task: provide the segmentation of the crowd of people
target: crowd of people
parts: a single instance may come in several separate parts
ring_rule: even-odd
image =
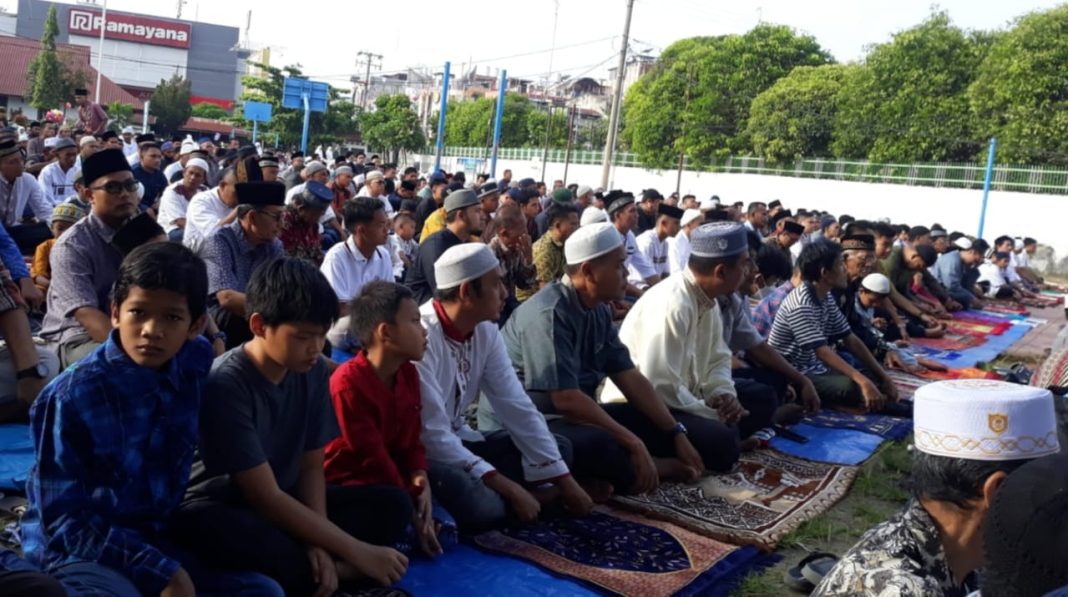
[[[3,418],[29,418],[37,459],[27,486],[29,508],[21,523],[26,561],[0,573],[0,592],[34,594],[331,594],[339,587],[393,584],[404,575],[411,552],[433,557],[444,550],[438,507],[468,533],[545,516],[582,516],[614,494],[647,493],[663,483],[731,470],[742,452],[764,448],[776,429],[821,408],[912,416],[912,403],[900,400],[887,370],[938,367],[911,351],[911,338],[940,336],[952,311],[1033,295],[1045,283],[1028,261],[1037,243],[1001,236],[993,244],[938,226],[899,226],[771,204],[609,190],[501,176],[423,173],[356,152],[326,162],[316,157],[237,146],[217,151],[211,139],[171,139],[93,129],[95,111],[88,109],[84,125],[68,137],[33,130],[27,140],[0,135],[0,260],[0,327],[7,344]],[[921,395],[916,402],[917,443],[931,472],[905,515],[909,524],[968,522],[968,558],[943,545],[925,541],[923,566],[947,566],[951,573],[921,580],[952,595],[982,563],[980,518],[943,515],[989,503],[1012,468],[1005,458],[958,475],[946,468],[960,456],[920,445]],[[1049,394],[999,388],[989,392],[990,412],[1010,413],[1006,426],[1044,439]],[[839,587],[920,587],[882,559],[879,573],[864,575],[871,557],[857,557],[820,587],[826,595],[849,593]],[[926,410],[925,426],[941,421],[974,396],[942,390],[945,411]],[[942,478],[973,485],[934,488]]]

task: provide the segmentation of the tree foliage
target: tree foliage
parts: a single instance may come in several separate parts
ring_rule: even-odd
[[[774,162],[792,161],[804,157],[820,157],[829,155],[833,136],[833,127],[843,87],[849,77],[856,77],[863,68],[857,65],[828,64],[816,67],[806,66],[798,67],[755,98],[751,105],[747,133],[755,154]]]
[[[868,53],[864,66],[866,73],[849,79],[843,90],[835,124],[834,153],[842,157],[865,157],[874,161],[962,161],[972,159],[979,150],[974,119],[971,113],[966,93],[989,46],[989,37],[970,35],[952,24],[946,12],[937,12],[917,26],[895,34],[890,42],[876,46]]]
[[[1019,19],[1013,28],[995,39],[967,94],[983,136],[997,136],[999,159],[1018,162],[1068,164],[1068,61],[1068,5],[1062,5],[1044,12],[1029,14]]]
[[[37,109],[44,110],[59,108],[72,98],[74,89],[85,84],[86,76],[83,70],[73,68],[67,60],[61,59],[57,49],[55,39],[59,32],[59,28],[56,8],[52,4],[47,15],[41,40],[41,50],[30,63],[27,74],[29,85],[28,99],[30,104]]]
[[[409,98],[403,94],[379,96],[375,99],[375,110],[360,114],[359,123],[364,143],[374,150],[390,154],[393,162],[399,161],[399,151],[413,151],[425,147],[426,140],[421,128],[419,118]]]
[[[192,106],[191,112],[191,116],[202,118],[221,120],[229,118],[230,113],[220,106],[206,102],[202,102]]]
[[[105,109],[109,119],[109,128],[114,131],[118,132],[127,126],[133,124],[133,105],[116,101],[107,105]]]
[[[832,58],[811,36],[799,35],[787,26],[762,24],[743,35],[689,38],[674,43],[664,51],[653,70],[631,87],[627,94],[623,108],[625,123],[621,135],[644,163],[661,167],[674,163],[680,150],[685,152],[695,164],[706,162],[717,156],[743,152],[748,149],[746,130],[751,101],[760,93],[798,66],[816,66],[832,62]]]
[[[264,76],[246,76],[241,79],[245,89],[231,119],[236,125],[251,130],[253,124],[243,118],[243,110],[240,104],[246,101],[266,102],[272,104],[272,120],[268,123],[260,123],[259,129],[263,135],[273,137],[276,133],[281,146],[298,146],[301,139],[303,124],[303,110],[282,108],[282,96],[284,81],[286,77],[305,78],[300,65],[288,65],[281,68],[254,62],[248,63],[262,71]],[[323,113],[311,113],[309,125],[309,148],[322,144],[333,143],[357,134],[360,110],[350,101],[343,100],[339,91],[331,86],[327,110]]]
[[[445,137],[447,145],[471,147],[490,147],[492,143],[492,134],[496,112],[496,97],[487,97],[459,102],[450,102],[448,106]],[[523,95],[510,93],[505,96],[500,145],[504,147],[543,147],[545,143],[546,125],[549,119],[548,109],[539,107]],[[552,129],[550,133],[550,148],[564,149],[567,145],[567,108],[554,108],[552,115]],[[436,122],[436,113],[431,121]]]
[[[193,112],[190,104],[191,90],[191,82],[180,75],[175,73],[169,80],[161,80],[152,94],[149,110],[156,118],[154,129],[165,135],[174,134],[188,119]]]

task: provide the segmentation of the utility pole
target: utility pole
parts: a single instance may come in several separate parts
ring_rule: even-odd
[[[564,168],[563,181],[566,187],[567,183],[568,173],[574,135],[575,123],[574,124],[576,108],[572,105],[568,110],[568,133],[565,157],[565,164]]]
[[[619,116],[622,98],[622,89],[625,76],[626,61],[628,49],[629,36],[634,0],[627,0],[627,9],[618,66],[613,100],[610,117],[608,136],[605,147],[602,168],[601,186],[607,188],[609,180],[609,175],[616,141]]]
[[[366,65],[365,77],[363,83],[364,87],[361,100],[361,106],[365,111],[367,108],[367,101],[369,97],[370,75],[372,64],[377,61],[377,68],[381,71],[381,65],[382,55],[360,50],[357,54],[357,67],[361,62],[360,57],[363,57],[363,61]]]
[[[691,93],[691,89],[693,85],[693,67],[691,66],[688,70],[685,105],[682,117],[681,133],[676,142],[679,148],[679,155],[677,179],[675,193],[678,194],[681,192],[681,179],[683,170],[685,154],[685,141],[689,116],[689,110]]]

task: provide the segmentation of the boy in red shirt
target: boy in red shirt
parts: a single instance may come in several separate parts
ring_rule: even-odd
[[[428,555],[435,556],[442,552],[432,514],[431,493],[426,471],[425,451],[420,439],[422,427],[419,375],[412,362],[422,359],[427,345],[427,334],[422,324],[418,307],[409,288],[389,282],[375,281],[366,285],[350,305],[352,334],[361,341],[363,348],[356,357],[340,366],[330,378],[330,391],[341,434],[326,446],[324,465],[327,483],[344,486],[393,486],[407,489],[414,502],[413,526],[421,549]]]

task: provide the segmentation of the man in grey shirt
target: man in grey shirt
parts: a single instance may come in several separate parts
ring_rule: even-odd
[[[111,244],[116,231],[138,212],[137,182],[122,151],[114,149],[97,152],[83,162],[82,173],[85,182],[82,199],[92,204],[92,213],[75,224],[58,239],[51,253],[52,281],[47,292],[47,310],[40,335],[55,346],[63,368],[88,354],[106,340],[112,328],[110,313],[110,293],[123,259],[121,251]]]

